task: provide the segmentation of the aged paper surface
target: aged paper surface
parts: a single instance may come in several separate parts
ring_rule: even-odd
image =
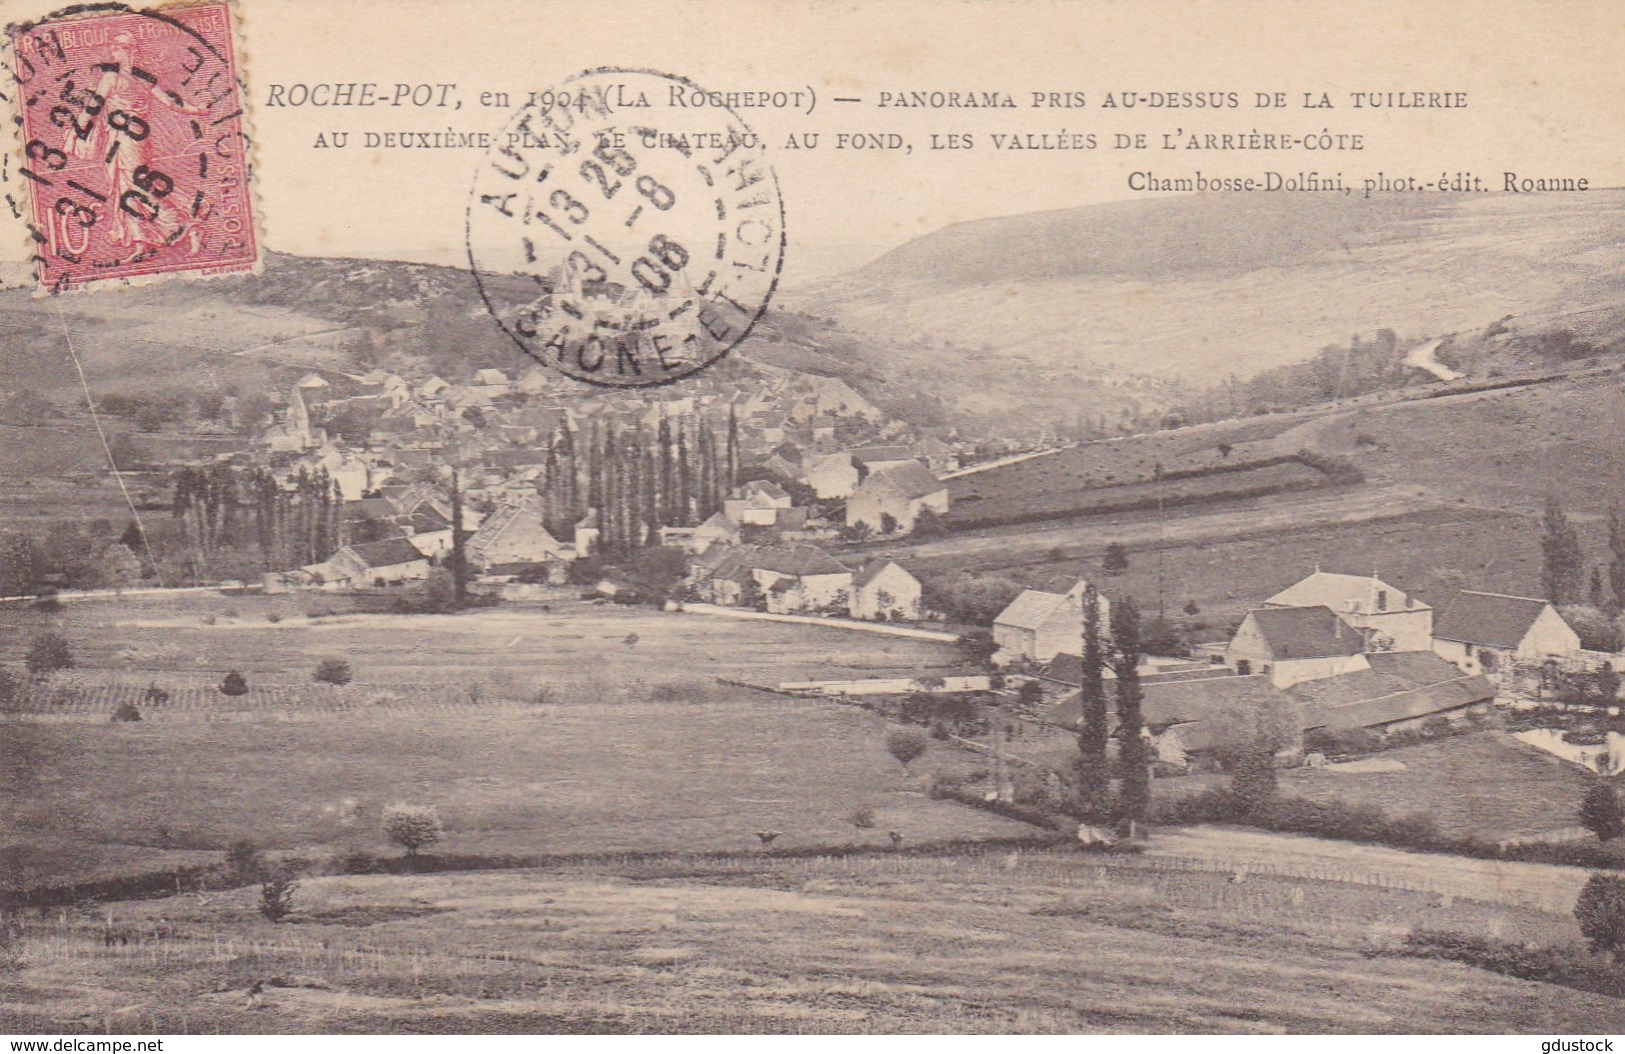
[[[1622,16],[1617,4],[1125,2],[550,4],[256,0],[148,8],[3,2],[0,196],[0,1030],[22,1034],[361,1033],[1615,1033],[1624,1021],[1620,686],[1625,543]]]

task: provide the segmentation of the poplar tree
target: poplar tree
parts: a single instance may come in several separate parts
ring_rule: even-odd
[[[1609,509],[1607,522],[1610,559],[1608,570],[1608,582],[1611,593],[1609,613],[1616,616],[1625,611],[1625,513],[1617,503]]]
[[[1547,499],[1543,515],[1542,556],[1542,585],[1547,599],[1557,606],[1571,604],[1580,599],[1584,560],[1578,534],[1554,495]]]
[[[740,469],[740,451],[737,416],[734,405],[730,404],[726,442],[726,473],[723,483],[723,492],[725,496],[738,486],[738,477]]]
[[[658,546],[660,542],[660,529],[663,524],[659,504],[660,494],[657,485],[656,467],[653,455],[645,448],[640,454],[640,460],[642,467],[641,477],[643,481],[642,512],[645,534],[644,541],[647,546]]]
[[[466,547],[467,533],[464,529],[462,491],[459,467],[453,465],[451,477],[451,508],[452,530],[451,569],[454,587],[454,604],[459,609],[465,607],[467,599],[467,572]]]
[[[1144,738],[1143,693],[1139,680],[1138,667],[1141,659],[1139,613],[1133,599],[1125,597],[1113,603],[1111,614],[1111,627],[1115,657],[1117,723],[1121,740],[1119,749],[1120,787],[1118,802],[1118,818],[1127,824],[1129,837],[1134,837],[1150,806],[1149,746]]]
[[[676,440],[677,505],[673,525],[686,526],[692,524],[693,496],[692,472],[689,456],[686,421],[680,418],[677,431]]]
[[[1110,774],[1108,765],[1109,717],[1104,681],[1105,655],[1101,637],[1101,605],[1098,590],[1091,584],[1086,587],[1082,600],[1082,668],[1080,692],[1080,722],[1078,731],[1080,790],[1079,810],[1084,820],[1091,823],[1103,823],[1109,818]]]
[[[658,426],[659,482],[658,486],[661,517],[665,523],[670,524],[676,521],[675,500],[675,468],[673,460],[672,435],[669,421],[663,409]]]

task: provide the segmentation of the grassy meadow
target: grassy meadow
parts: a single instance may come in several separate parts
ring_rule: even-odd
[[[888,843],[890,830],[919,841],[1018,833],[1022,825],[923,795],[926,771],[973,761],[939,748],[909,774],[885,752],[883,719],[850,706],[785,698],[716,682],[714,676],[757,682],[953,669],[957,656],[947,645],[871,634],[565,602],[559,611],[508,609],[454,617],[337,615],[310,620],[294,612],[296,597],[71,602],[55,617],[28,610],[17,621],[54,621],[74,645],[77,666],[57,677],[53,695],[5,723],[3,791],[16,805],[0,823],[13,885],[87,877],[148,865],[214,860],[235,839],[250,838],[271,849],[307,853],[363,848],[390,853],[377,832],[380,810],[396,801],[436,805],[446,824],[445,852],[505,854],[738,849],[757,844],[757,830],[781,830],[781,845]],[[341,688],[310,682],[317,660],[333,654],[349,658],[357,679]],[[228,667],[245,672],[250,693],[228,698],[215,688]],[[15,624],[4,643],[7,660],[21,655],[31,634]],[[142,708],[141,722],[109,722],[113,706],[126,700]],[[855,828],[847,819],[864,804],[874,809],[874,828]],[[163,704],[146,700],[149,684],[170,694]]]
[[[0,975],[0,1021],[19,1031],[299,1032],[1144,1032],[1608,1033],[1625,1027],[1618,1000],[1403,953],[1414,926],[1512,942],[1578,943],[1574,922],[1497,896],[1457,897],[1385,887],[1376,873],[1357,881],[1316,881],[1166,861],[1156,857],[1091,857],[1049,850],[940,856],[881,853],[855,857],[670,859],[479,874],[308,879],[297,890],[297,913],[278,926],[258,918],[252,890],[113,905],[114,922],[135,938],[108,950],[98,938],[104,919],[68,912],[26,921],[15,972]],[[255,1006],[244,997],[255,979],[267,984]],[[1417,856],[1390,852],[1375,867]]]
[[[270,857],[311,861],[282,924],[260,917],[257,884],[143,900],[42,908],[11,916],[0,944],[0,1031],[301,1033],[308,1032],[1599,1032],[1625,1027],[1618,999],[1413,954],[1406,936],[1419,929],[1550,948],[1587,962],[1570,909],[1584,871],[1479,861],[1222,828],[1155,831],[1142,855],[1101,856],[990,844],[1034,835],[1032,827],[925,794],[930,774],[985,768],[986,759],[936,743],[907,771],[885,751],[886,721],[858,707],[778,696],[729,683],[956,671],[953,646],[849,630],[656,612],[569,600],[450,616],[356,616],[334,597],[195,595],[116,599],[0,612],[0,661],[15,665],[36,633],[51,627],[69,637],[77,665],[0,722],[0,854],[9,886],[58,883],[220,860],[233,840],[254,839]],[[1570,775],[1511,757],[1493,732],[1419,746],[1400,774],[1284,773],[1286,790],[1316,795],[1364,787],[1385,804],[1432,795],[1452,823],[1492,823],[1488,793],[1518,798],[1507,819],[1517,829],[1546,825]],[[334,856],[399,854],[378,833],[382,809],[400,801],[436,806],[447,830],[435,853],[553,858],[549,867],[431,874],[329,874]],[[343,687],[311,683],[316,662],[332,655],[350,660],[356,679]],[[1016,751],[1072,750],[1071,738],[1027,732]],[[214,688],[228,668],[246,674],[249,693],[229,698]],[[113,704],[139,705],[141,722],[108,721]],[[1159,795],[1188,781],[1156,780]],[[756,833],[781,832],[769,850]]]

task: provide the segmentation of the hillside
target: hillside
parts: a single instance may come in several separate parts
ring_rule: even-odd
[[[1158,198],[960,223],[912,241],[856,271],[790,298],[790,304],[905,349],[897,370],[933,364],[963,392],[967,409],[1055,403],[1062,393],[1051,386],[1093,371],[1108,390],[1129,370],[1209,384],[1302,360],[1327,343],[1386,328],[1415,339],[1478,330],[1511,315],[1525,328],[1569,328],[1587,340],[1617,341],[1625,302],[1625,192],[1609,190],[1577,196],[1423,195],[1365,201],[1355,197],[1247,195]]]
[[[1143,857],[1110,859],[1053,851],[915,854],[668,856],[482,874],[320,877],[301,883],[292,924],[274,925],[256,917],[253,886],[211,895],[109,905],[135,942],[109,950],[99,946],[100,919],[73,915],[60,925],[25,921],[16,986],[0,989],[0,1014],[22,1032],[75,1032],[102,1027],[127,1033],[757,1033],[1609,1033],[1623,1023],[1618,999],[1427,957],[1410,935],[1425,928],[1471,948],[1484,941],[1576,947],[1579,934],[1565,910],[1522,905],[1516,884],[1532,880],[1568,900],[1584,872],[1553,868],[1521,875],[1502,865],[1488,883],[1457,859],[1267,836],[1202,831],[1170,832]],[[243,999],[252,980],[266,980],[260,999]]]
[[[868,544],[927,574],[991,573],[1037,588],[1064,588],[1080,575],[1101,575],[1103,553],[1111,542],[1127,546],[1131,568],[1100,580],[1105,591],[1173,612],[1194,604],[1193,632],[1203,639],[1221,638],[1246,610],[1318,566],[1350,573],[1379,573],[1430,603],[1442,603],[1460,587],[1535,596],[1541,588],[1540,516],[1547,495],[1558,497],[1576,524],[1587,568],[1607,569],[1606,511],[1625,499],[1625,453],[1617,439],[1618,408],[1625,397],[1625,359],[1616,354],[1548,379],[1428,385],[1287,413],[1251,417],[1086,444],[950,480],[949,533],[904,542]],[[1293,471],[1305,454],[1311,464],[1359,473],[1298,481],[1262,475]],[[1166,473],[1160,487],[1154,480],[1158,463]]]
[[[284,383],[311,368],[361,372],[381,362],[432,369],[457,380],[489,365],[513,373],[533,364],[491,320],[466,269],[390,261],[300,257],[270,253],[261,274],[225,277],[205,282],[175,282],[40,300],[18,284],[0,282],[0,395],[28,388],[71,410],[83,402],[63,337],[66,330],[97,394],[125,386],[177,385],[233,391]],[[778,311],[759,324],[757,333],[712,373],[739,378],[755,364],[843,377],[873,392],[885,379],[875,368],[887,358],[818,320]]]

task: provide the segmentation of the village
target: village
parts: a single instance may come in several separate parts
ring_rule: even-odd
[[[514,602],[582,595],[689,611],[815,617],[835,624],[882,623],[949,640],[968,630],[990,637],[984,676],[965,677],[957,691],[1000,703],[1039,725],[1077,730],[1084,578],[1060,592],[1024,589],[988,625],[965,627],[930,606],[920,575],[885,551],[884,540],[936,534],[949,507],[949,479],[980,471],[960,459],[977,456],[953,435],[915,435],[838,379],[788,375],[746,397],[710,390],[664,403],[629,404],[607,394],[565,404],[549,399],[549,379],[534,367],[516,379],[491,368],[456,386],[434,376],[415,383],[381,370],[357,377],[308,373],[292,387],[253,457],[270,464],[290,494],[314,477],[331,481],[340,523],[324,559],[263,575],[265,592],[407,593],[460,559],[476,592]],[[1497,705],[1536,706],[1557,702],[1567,681],[1617,667],[1617,653],[1588,651],[1554,605],[1542,599],[1463,589],[1434,608],[1380,577],[1316,569],[1299,581],[1253,602],[1227,639],[1166,649],[1143,660],[1145,731],[1160,774],[1178,773],[1239,748],[1252,727],[1239,714],[1290,712],[1294,726],[1276,751],[1279,765],[1323,764],[1394,735],[1438,735],[1481,722]],[[616,572],[649,548],[682,555],[652,595]],[[643,448],[625,460],[648,493],[628,495],[605,445],[617,429]],[[898,691],[910,682],[787,686],[837,695]],[[1551,736],[1531,739],[1576,761],[1575,749]],[[627,503],[612,547],[613,502]],[[613,466],[601,476],[591,458]]]

